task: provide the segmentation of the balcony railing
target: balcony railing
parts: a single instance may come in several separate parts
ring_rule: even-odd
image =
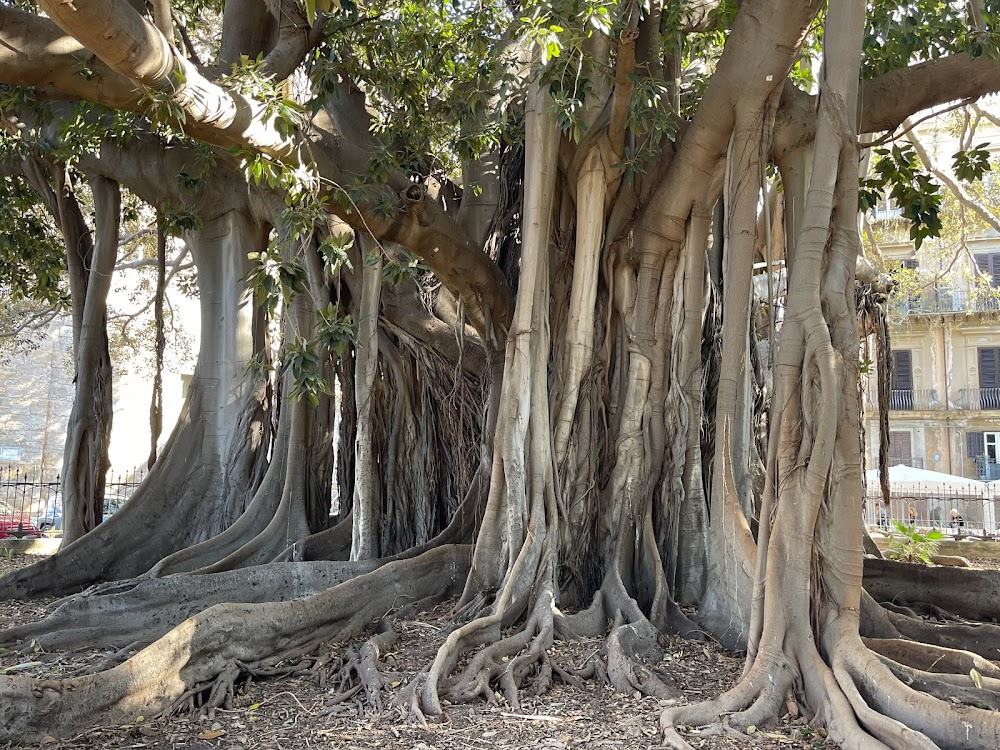
[[[922,293],[902,298],[892,298],[890,302],[890,311],[900,315],[924,315],[969,312],[1000,312],[1000,294],[971,293],[966,291],[938,289],[926,289]]]
[[[889,410],[923,411],[934,410],[942,407],[936,389],[921,389],[917,390],[911,389],[890,390]]]
[[[1000,464],[995,461],[990,461],[983,458],[976,458],[977,478],[983,481],[987,481],[1000,480]]]
[[[1000,409],[1000,388],[968,388],[959,390],[959,408],[966,410],[991,410]]]

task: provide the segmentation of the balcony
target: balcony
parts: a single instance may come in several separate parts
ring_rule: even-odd
[[[922,389],[918,390],[910,389],[894,389],[890,391],[888,409],[894,411],[926,411],[941,408],[936,389]]]
[[[978,458],[975,460],[977,473],[977,478],[982,481],[989,481],[1000,480],[1000,464],[994,461],[990,461],[984,458]]]
[[[889,304],[890,315],[894,314],[903,316],[918,315],[930,315],[969,312],[1000,312],[1000,295],[994,294],[972,293],[966,291],[941,289],[934,288],[925,290],[919,294],[903,298],[891,298]]]
[[[958,405],[961,410],[993,410],[1000,409],[1000,388],[968,388],[959,390],[959,400]]]

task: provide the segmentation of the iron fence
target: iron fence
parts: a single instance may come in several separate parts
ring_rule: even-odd
[[[877,484],[869,483],[866,489],[867,498],[865,514],[866,522],[870,528],[886,532],[893,532],[895,521],[924,532],[931,529],[940,530],[945,536],[961,538],[967,536],[992,539],[997,535],[1000,518],[1000,500],[981,495],[979,489],[973,485],[975,480],[970,480],[970,486],[957,485],[951,488],[926,486],[902,490],[891,487],[891,497],[887,506],[884,502]]]
[[[0,515],[9,515],[28,518],[39,529],[50,536],[60,536],[62,529],[62,486],[60,473],[37,468],[10,465],[0,467]],[[146,476],[146,469],[141,467],[127,470],[110,470],[106,476],[104,499],[104,518],[117,512]]]

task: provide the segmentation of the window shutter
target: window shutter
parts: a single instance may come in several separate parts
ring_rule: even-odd
[[[890,431],[889,436],[889,464],[892,465],[904,464],[909,466],[912,465],[912,437],[910,431]]]
[[[983,254],[977,254],[975,258],[978,271],[984,274],[990,279],[993,286],[1000,287],[1000,253],[985,253]]]
[[[980,456],[985,454],[984,432],[966,432],[967,444],[967,458],[974,461]]]
[[[898,350],[893,352],[891,386],[892,390],[911,390],[913,387],[912,368],[912,358],[910,350]]]
[[[987,347],[978,349],[980,389],[1000,387],[1000,382],[998,382],[998,365],[1000,365],[1000,348]]]

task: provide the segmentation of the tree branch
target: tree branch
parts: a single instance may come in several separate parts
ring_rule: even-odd
[[[624,141],[628,108],[634,88],[632,74],[636,66],[636,41],[640,35],[637,29],[627,28],[622,30],[618,47],[615,74],[615,85],[613,94],[610,121],[608,128],[608,137],[615,152],[620,154],[624,152]]]
[[[860,94],[862,109],[860,134],[894,130],[909,116],[924,109],[958,100],[971,100],[1000,90],[1000,62],[985,55],[973,58],[965,54],[954,54],[885,73],[864,82]],[[811,142],[815,136],[815,98],[790,84],[786,83],[775,129],[774,152],[784,153],[799,145]]]
[[[353,175],[362,174],[369,157],[366,140],[358,147],[357,128],[338,128],[330,118],[300,123],[289,137],[283,136],[260,102],[226,90],[208,80],[188,61],[171,49],[162,35],[123,0],[79,0],[74,4],[62,4],[56,0],[43,0],[43,6],[56,22],[98,56],[91,66],[109,80],[113,96],[106,98],[106,89],[79,75],[79,57],[90,54],[77,43],[57,34],[48,22],[36,17],[0,9],[4,41],[15,41],[10,50],[0,44],[0,80],[27,85],[66,86],[70,94],[116,108],[139,112],[150,104],[140,101],[129,81],[165,95],[183,109],[185,120],[181,125],[186,134],[222,148],[248,147],[292,166],[311,164],[332,184],[353,184]],[[487,343],[501,343],[512,306],[511,291],[497,266],[433,200],[424,200],[422,195],[406,197],[412,186],[403,174],[391,175],[388,186],[398,193],[399,215],[388,218],[373,211],[366,205],[345,208],[330,200],[331,210],[340,213],[351,225],[380,239],[398,242],[420,256],[447,286],[462,299],[472,322]],[[29,65],[18,56],[19,47],[35,50]],[[16,22],[15,34],[8,34],[8,18]],[[342,144],[344,132],[351,132],[355,139]],[[47,74],[55,62],[58,78]],[[63,52],[53,60],[47,50]]]

